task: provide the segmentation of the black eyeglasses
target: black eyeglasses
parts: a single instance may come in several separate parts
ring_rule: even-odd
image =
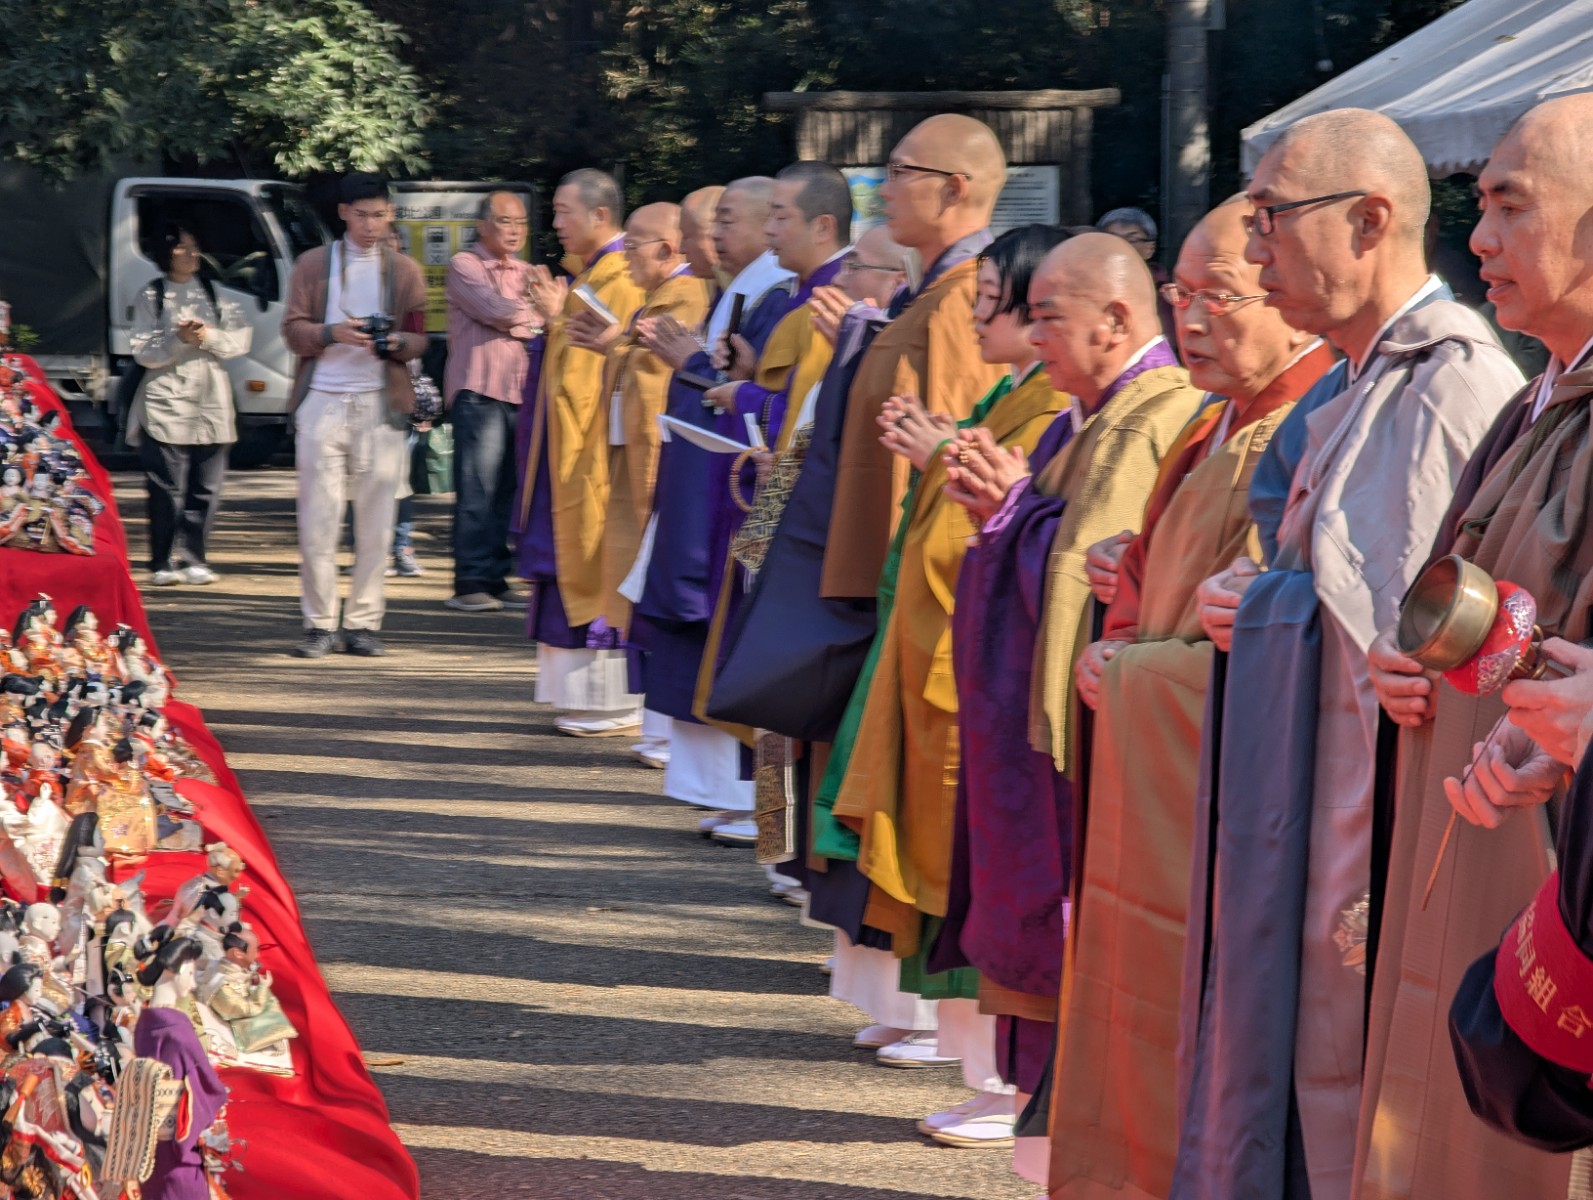
[[[1210,315],[1225,315],[1240,303],[1265,299],[1266,293],[1250,295],[1205,291],[1189,291],[1174,282],[1160,286],[1159,292],[1163,299],[1175,309],[1185,310],[1198,298]]]
[[[947,170],[913,164],[892,160],[887,163],[886,167],[887,179],[895,180],[905,173],[915,173],[932,175],[948,178],[960,177],[972,179],[970,175],[965,172]]]
[[[1264,237],[1269,236],[1276,230],[1276,215],[1314,205],[1367,196],[1369,192],[1362,190],[1355,190],[1271,205],[1257,206],[1253,215],[1244,217],[1243,222],[1247,232],[1254,232]]]

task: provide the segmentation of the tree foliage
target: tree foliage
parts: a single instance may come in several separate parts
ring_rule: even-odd
[[[123,161],[265,159],[286,175],[346,169],[424,168],[424,130],[433,113],[419,76],[399,52],[406,34],[355,0],[125,0],[107,4],[80,0],[0,0],[0,28],[6,29],[7,49],[0,53],[0,127],[7,152],[57,178]]]

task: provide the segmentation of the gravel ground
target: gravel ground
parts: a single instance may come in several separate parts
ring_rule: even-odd
[[[146,589],[151,622],[185,698],[202,706],[272,839],[298,896],[327,980],[370,1057],[399,1062],[374,1069],[397,1129],[419,1163],[425,1200],[525,1194],[551,1200],[896,1200],[912,1196],[1028,1200],[1037,1189],[1011,1174],[1007,1152],[941,1150],[914,1133],[913,1119],[967,1097],[956,1070],[888,1071],[849,1045],[861,1014],[826,996],[827,934],[799,926],[793,909],[771,898],[749,852],[719,848],[695,834],[695,814],[659,795],[661,775],[629,760],[624,739],[576,740],[554,734],[551,710],[531,703],[534,662],[518,614],[461,614],[448,611],[447,499],[420,498],[417,547],[428,576],[389,582],[388,658],[303,661],[287,656],[299,633],[291,471],[277,468],[231,474],[210,560],[223,579],[209,588]],[[117,482],[136,557],[143,545],[141,481],[124,472]]]

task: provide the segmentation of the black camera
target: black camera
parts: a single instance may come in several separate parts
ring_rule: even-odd
[[[389,314],[374,314],[365,318],[358,326],[360,332],[372,338],[374,352],[378,358],[386,360],[399,348],[395,338],[396,322]]]

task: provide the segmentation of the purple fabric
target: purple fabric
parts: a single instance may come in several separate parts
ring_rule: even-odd
[[[952,645],[958,693],[961,766],[958,778],[947,916],[926,964],[932,972],[973,965],[1001,987],[1035,996],[1059,995],[1072,838],[1071,787],[1047,755],[1031,749],[1028,732],[1032,661],[1042,616],[1047,565],[1064,502],[1029,490],[1016,502],[1013,520],[969,549],[960,572],[952,618]],[[1048,426],[1031,458],[1037,473],[1071,440],[1074,425],[1064,412]]]
[[[137,1056],[155,1058],[170,1068],[177,1079],[189,1082],[191,1120],[186,1138],[157,1142],[153,1172],[141,1188],[145,1200],[207,1200],[210,1195],[198,1142],[200,1136],[214,1121],[227,1101],[227,1091],[202,1048],[190,1019],[179,1010],[153,1007],[144,1009],[134,1030],[134,1051]]]
[[[997,1018],[997,1070],[1004,1083],[1014,1085],[1018,1091],[1031,1096],[1039,1091],[1055,1051],[1057,1027],[1054,1023],[1019,1017],[1003,1016]]]
[[[638,647],[631,674],[643,684],[646,707],[679,720],[695,721],[692,712],[697,677],[729,547],[742,515],[729,496],[730,455],[711,454],[677,437],[662,445],[654,496],[657,529],[640,602],[633,609],[631,637]],[[743,317],[741,333],[759,351],[789,308],[790,294],[778,287],[765,294]],[[672,379],[668,395],[669,415],[708,430],[716,427],[713,412],[703,404],[703,393]],[[707,354],[699,351],[685,365],[686,372],[712,377],[715,373]]]
[[[749,413],[757,419],[766,445],[773,445],[784,422],[791,400],[784,383],[779,389],[767,389],[747,380],[736,388],[734,408],[719,416],[716,427],[719,433],[737,440],[746,440],[745,417]],[[839,258],[820,266],[808,279],[801,282],[787,304],[787,314],[808,302],[816,288],[833,285],[840,274],[842,264]]]

